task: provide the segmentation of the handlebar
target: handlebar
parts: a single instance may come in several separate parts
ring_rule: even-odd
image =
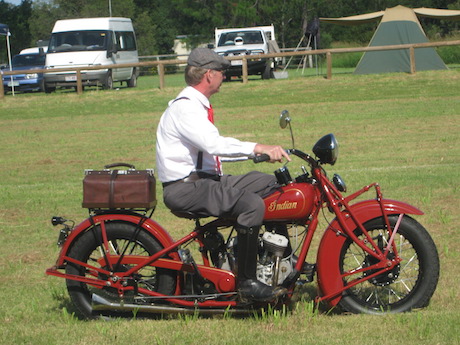
[[[270,160],[270,156],[267,154],[262,154],[258,155],[253,158],[253,162],[255,163],[259,163],[268,161]]]
[[[309,165],[313,168],[318,166],[319,162],[317,161],[312,157],[310,155],[296,149],[286,149],[286,152],[290,155],[294,155],[300,158],[309,163]],[[265,162],[270,160],[270,156],[267,154],[261,154],[254,157],[253,160],[254,163],[258,163]]]

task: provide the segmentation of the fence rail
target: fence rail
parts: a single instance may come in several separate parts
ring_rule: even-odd
[[[410,53],[410,74],[416,74],[415,53],[415,49],[422,48],[460,45],[460,40],[453,41],[432,42],[412,44],[394,45],[367,47],[345,48],[294,51],[278,53],[251,55],[245,55],[242,57],[229,57],[228,60],[242,60],[242,79],[244,84],[248,83],[248,60],[264,58],[278,58],[296,56],[319,55],[326,55],[327,73],[327,79],[332,79],[332,54],[375,51],[408,49]],[[4,99],[4,93],[3,78],[8,76],[29,73],[72,72],[76,72],[77,80],[76,85],[78,94],[83,94],[82,77],[82,71],[134,67],[138,68],[143,67],[150,67],[157,66],[159,78],[160,89],[165,89],[165,65],[175,65],[186,64],[187,59],[172,59],[170,60],[144,61],[144,62],[125,64],[114,64],[101,66],[70,68],[40,69],[36,69],[28,71],[13,71],[3,70],[0,75],[1,79],[0,88],[0,99]]]

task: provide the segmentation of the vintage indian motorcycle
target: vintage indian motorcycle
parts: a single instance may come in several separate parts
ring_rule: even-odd
[[[286,165],[274,172],[281,188],[264,199],[266,206],[265,221],[260,233],[257,272],[258,279],[268,285],[281,285],[289,292],[282,300],[273,301],[273,307],[288,303],[297,285],[313,281],[316,274],[318,289],[317,302],[324,301],[330,307],[338,306],[348,312],[378,314],[392,312],[403,312],[427,306],[436,288],[439,275],[439,260],[436,246],[427,231],[410,215],[423,215],[422,211],[406,203],[383,198],[378,183],[373,183],[347,196],[345,183],[336,173],[330,181],[322,165],[335,163],[338,155],[338,144],[333,134],[327,134],[312,147],[315,158],[294,148],[286,151],[308,164],[310,172],[303,166],[299,176],[292,179]],[[58,243],[61,249],[55,266],[46,270],[47,274],[64,278],[72,301],[82,316],[89,318],[127,313],[174,313],[233,314],[253,312],[268,305],[242,303],[238,298],[236,282],[238,246],[232,219],[213,219],[203,225],[204,215],[185,213],[174,213],[178,216],[196,220],[194,229],[182,238],[175,241],[163,227],[151,218],[154,209],[118,208],[94,208],[89,210],[89,218],[78,225],[61,217],[53,217],[52,224],[61,226]],[[318,217],[322,210],[333,214],[319,243],[315,264],[307,264],[306,260],[318,223]],[[294,147],[290,115],[284,110],[280,117],[280,127],[289,127]],[[375,190],[376,199],[352,202],[368,190]],[[193,252],[202,258],[200,265],[194,260]],[[268,157],[260,156],[254,159],[262,161]]]

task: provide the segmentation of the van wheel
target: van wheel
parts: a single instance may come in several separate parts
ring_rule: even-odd
[[[45,84],[45,93],[51,93],[56,91],[56,87],[47,87]]]
[[[131,77],[128,81],[128,83],[127,81],[128,87],[136,87],[137,85],[137,75],[136,70],[133,70]]]
[[[111,71],[109,71],[106,76],[105,81],[103,85],[103,88],[106,89],[113,89],[113,80]]]

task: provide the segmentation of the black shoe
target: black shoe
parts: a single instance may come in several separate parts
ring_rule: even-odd
[[[287,293],[286,289],[282,287],[276,287],[274,288],[263,283],[257,280],[252,279],[248,279],[240,282],[239,284],[238,293],[241,301],[249,301],[268,302],[273,301],[278,298]]]

